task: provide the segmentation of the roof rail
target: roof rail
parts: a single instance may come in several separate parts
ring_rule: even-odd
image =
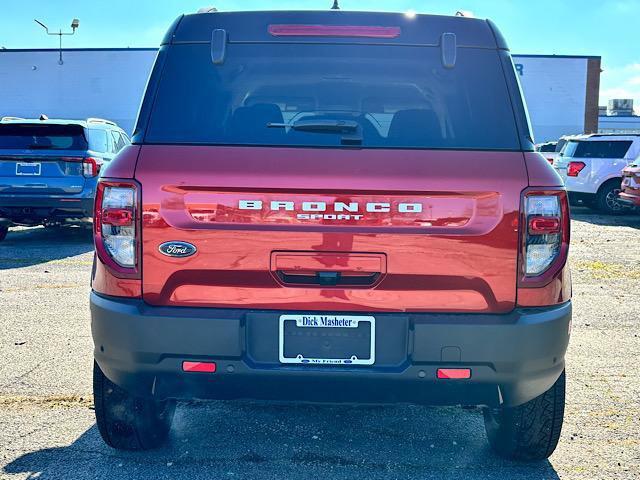
[[[8,121],[21,120],[25,120],[24,118],[11,116],[5,116],[1,118],[1,121]]]
[[[105,119],[91,117],[86,119],[87,123],[95,123],[106,124],[114,126],[117,126],[116,123]]]

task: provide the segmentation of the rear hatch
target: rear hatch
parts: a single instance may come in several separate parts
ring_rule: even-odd
[[[82,126],[73,124],[41,124],[12,122],[0,124],[0,194],[23,195],[50,195],[77,194],[83,190],[85,181],[82,162],[88,147]]]
[[[387,39],[335,38],[296,43],[280,41],[273,32],[300,32],[299,27],[258,25],[274,37],[264,42],[226,42],[223,62],[213,62],[220,46],[180,40],[180,27],[173,44],[162,49],[142,111],[145,133],[135,175],[143,189],[142,276],[144,301],[154,305],[204,306],[326,311],[415,311],[506,312],[515,307],[520,193],[528,184],[514,108],[504,68],[509,53],[485,46],[458,48],[450,66],[441,46],[407,46],[411,38],[400,39],[406,26],[400,16],[380,16],[374,33],[400,36],[397,45]],[[192,256],[173,256],[162,244],[187,241],[198,249]],[[357,35],[369,30],[359,24]]]

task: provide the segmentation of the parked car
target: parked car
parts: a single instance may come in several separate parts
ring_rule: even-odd
[[[575,205],[583,205],[596,208],[605,213],[612,214],[618,213],[624,210],[625,204],[619,200],[618,195],[622,179],[622,170],[640,155],[640,135],[626,134],[592,134],[574,137],[566,143],[556,161],[554,166],[565,182],[571,203]]]
[[[14,117],[4,117],[0,123],[0,239],[4,239],[10,225],[40,225],[51,226],[81,219],[90,219],[93,215],[93,207],[98,175],[102,166],[110,161],[118,151],[130,142],[127,134],[114,123],[103,119],[91,118],[84,120],[48,119],[43,115],[40,119],[22,119]]]
[[[557,141],[550,141],[552,142],[547,142],[539,144],[535,146],[536,151],[541,152],[551,165],[553,165],[556,155],[556,147],[558,143]]]
[[[489,442],[503,456],[530,460],[548,457],[557,445],[563,420],[565,396],[565,354],[570,335],[569,212],[566,191],[557,173],[534,148],[516,73],[506,43],[492,22],[473,18],[357,12],[271,12],[185,14],[170,28],[159,51],[130,145],[109,165],[99,181],[94,226],[96,257],[90,300],[95,362],[93,383],[98,429],[107,444],[120,449],[150,449],[163,443],[170,429],[176,399],[252,399],[314,402],[482,405]]]
[[[633,163],[627,166],[622,172],[623,180],[622,179],[621,190],[619,197],[620,201],[635,207],[640,207],[640,158]]]

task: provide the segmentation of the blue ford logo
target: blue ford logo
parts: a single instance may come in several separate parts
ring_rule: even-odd
[[[195,246],[187,242],[177,241],[172,241],[163,243],[159,247],[159,251],[163,254],[167,256],[174,257],[188,257],[196,253],[197,249]]]

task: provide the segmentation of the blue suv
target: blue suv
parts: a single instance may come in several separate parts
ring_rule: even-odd
[[[96,118],[80,120],[49,119],[44,115],[37,119],[23,119],[5,116],[0,122],[0,240],[4,239],[10,225],[36,225],[55,226],[92,217],[97,180],[101,167],[112,159],[130,141],[126,133],[113,122]]]

